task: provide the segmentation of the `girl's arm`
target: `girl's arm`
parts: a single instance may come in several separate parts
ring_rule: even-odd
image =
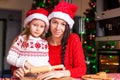
[[[26,60],[23,56],[22,58],[19,53],[21,52],[20,49],[21,51],[20,47],[21,49],[21,44],[22,44],[21,40],[22,40],[20,36],[18,37],[16,37],[11,46],[8,52],[7,59],[7,61],[8,63],[17,67],[24,67],[24,64]]]

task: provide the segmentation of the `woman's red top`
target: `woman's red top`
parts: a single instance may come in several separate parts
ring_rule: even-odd
[[[86,69],[85,58],[82,47],[80,40],[80,37],[76,34],[72,33],[71,35],[70,33],[70,36],[68,40],[68,43],[66,47],[65,57],[64,61],[64,65],[66,69],[70,70],[71,74],[71,77],[79,78],[80,77],[86,73]],[[61,64],[61,50],[62,46],[61,45],[57,46],[53,46],[49,44],[49,61],[51,65],[56,65]]]

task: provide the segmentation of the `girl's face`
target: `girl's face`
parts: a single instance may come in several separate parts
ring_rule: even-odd
[[[41,35],[44,31],[46,26],[44,21],[43,21],[39,19],[33,19],[28,25],[28,26],[30,30],[30,34],[34,37],[40,37]]]
[[[52,35],[53,36],[57,38],[59,38],[63,36],[66,26],[66,22],[64,20],[56,18],[52,18],[54,19],[51,19],[50,25],[51,24],[50,28]]]

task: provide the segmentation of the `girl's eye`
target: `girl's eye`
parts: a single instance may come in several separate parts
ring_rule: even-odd
[[[45,28],[45,26],[40,26],[41,28]]]
[[[33,26],[37,26],[37,24],[32,24]]]

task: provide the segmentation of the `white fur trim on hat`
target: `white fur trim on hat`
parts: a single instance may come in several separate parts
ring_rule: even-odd
[[[24,27],[26,27],[28,23],[34,19],[39,19],[43,20],[46,24],[47,28],[45,29],[48,30],[49,26],[49,22],[47,17],[45,15],[37,13],[33,13],[35,14],[31,14],[30,16],[26,17],[26,19],[24,21]]]
[[[70,28],[71,29],[72,29],[74,22],[74,21],[68,14],[61,12],[51,12],[53,13],[49,14],[48,19],[50,20],[52,18],[59,18],[64,20],[69,24]]]

